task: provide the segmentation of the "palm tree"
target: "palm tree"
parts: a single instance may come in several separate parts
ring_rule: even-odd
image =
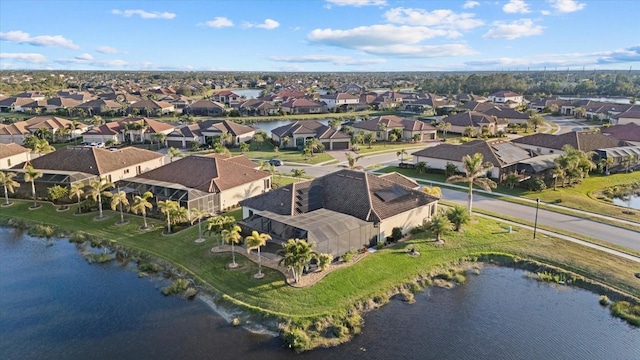
[[[39,156],[44,153],[47,153],[55,151],[55,148],[49,144],[49,142],[45,139],[33,139],[35,140],[33,144],[33,152],[37,154]]]
[[[101,178],[96,180],[90,182],[89,186],[89,190],[86,195],[87,197],[91,196],[93,200],[98,202],[99,211],[99,215],[98,219],[103,219],[102,197],[111,197],[112,193],[106,190],[113,187],[114,185],[111,181],[105,178]]]
[[[157,205],[159,210],[166,216],[167,222],[167,231],[170,235],[171,231],[171,215],[178,209],[179,205],[179,203],[175,201],[169,200],[165,200],[167,201],[158,201]]]
[[[74,143],[77,144],[77,138],[75,131],[80,129],[82,128],[82,124],[75,120],[71,121],[73,122],[66,124],[65,128],[69,131],[70,137],[74,139]]]
[[[35,180],[43,176],[43,173],[36,170],[30,165],[28,165],[26,170],[23,175],[24,175],[24,181],[27,182],[31,182],[33,200],[34,200],[33,208],[34,208],[38,207],[36,200],[36,195]]]
[[[233,144],[233,136],[230,132],[226,131],[225,131],[220,135],[220,139],[223,145],[226,146]]]
[[[557,189],[557,180],[558,178],[562,178],[564,184],[564,181],[565,173],[564,169],[558,166],[556,166],[552,171],[552,176],[554,180],[554,191],[558,190]]]
[[[124,210],[122,209],[126,208],[129,209],[129,201],[125,192],[123,191],[118,191],[117,193],[112,196],[111,203],[111,209],[115,212],[119,205],[120,213],[120,224],[124,224],[125,223],[124,216]]]
[[[466,154],[462,159],[465,175],[455,175],[451,176],[446,179],[446,183],[456,183],[465,182],[469,184],[468,197],[468,205],[469,213],[472,214],[472,199],[473,185],[476,185],[487,191],[491,191],[492,188],[496,188],[497,184],[492,180],[486,177],[485,178],[487,170],[493,168],[493,164],[484,161],[482,153],[476,153],[472,156]]]
[[[288,269],[292,271],[295,283],[299,283],[301,275],[306,268],[307,270],[310,261],[318,255],[312,250],[312,246],[305,239],[289,239],[277,253],[282,257],[279,263],[280,265],[284,265]]]
[[[304,169],[293,169],[292,168],[291,173],[293,177],[298,179],[305,175],[305,173],[306,173]]]
[[[354,156],[349,153],[345,153],[345,155],[347,159],[348,164],[348,168],[352,170],[361,170],[364,168],[361,166],[357,166],[357,161],[364,157],[362,155],[358,156]]]
[[[527,123],[534,128],[534,132],[537,132],[538,127],[544,125],[544,120],[542,116],[538,114],[533,114],[535,115],[530,116],[529,121],[528,119]]]
[[[427,163],[423,161],[420,161],[416,163],[416,167],[415,168],[418,174],[421,174],[426,172],[427,168]]]
[[[258,272],[256,275],[257,279],[263,277],[261,270],[261,261],[260,248],[265,245],[267,241],[272,239],[270,235],[263,233],[259,233],[253,230],[251,235],[246,237],[245,240],[248,254],[253,249],[257,249],[258,257]]]
[[[148,229],[149,227],[147,223],[146,215],[147,209],[152,209],[153,207],[152,203],[148,200],[154,196],[151,192],[147,191],[140,196],[136,195],[134,198],[134,203],[131,209],[134,214],[138,214],[138,213],[142,214],[144,223],[144,229]]]
[[[387,131],[387,124],[380,122],[377,125],[377,129],[380,134],[379,136],[378,136],[380,140],[386,140],[387,138],[386,129]]]
[[[610,174],[609,170],[611,166],[615,164],[615,160],[611,157],[606,157],[608,158],[601,158],[599,162],[600,167],[603,174],[608,175]]]
[[[290,146],[289,145],[290,137],[288,136],[283,136],[281,139],[281,141],[280,146],[285,148]]]
[[[628,155],[621,160],[621,164],[625,167],[625,170],[627,173],[630,172],[631,163],[632,164],[633,164],[635,159],[633,155]]]
[[[436,241],[440,242],[441,240],[440,235],[450,230],[452,225],[448,218],[442,214],[437,214],[433,216],[431,220],[425,227],[426,230],[430,231],[436,235]]]
[[[368,144],[368,148],[371,149],[372,147],[372,145],[376,140],[373,132],[368,132],[363,135],[363,141]]]
[[[511,189],[512,189],[517,185],[519,184],[519,179],[516,173],[514,172],[512,172],[508,174],[505,179],[505,185],[506,185]]]
[[[73,200],[74,197],[77,197],[78,203],[78,215],[81,211],[81,207],[80,204],[81,198],[84,193],[84,189],[85,185],[83,183],[75,182],[71,187],[69,191],[69,199]]]
[[[398,150],[396,154],[400,159],[400,163],[401,165],[404,161],[404,156],[408,154],[405,149],[401,149],[399,152]]]
[[[180,157],[182,156],[182,152],[178,149],[173,147],[169,147],[167,154],[170,158],[170,162],[172,162],[175,157]]]
[[[221,233],[222,240],[226,243],[230,243],[232,250],[232,264],[229,265],[230,268],[235,268],[239,265],[235,261],[235,250],[234,245],[239,243],[242,239],[240,226],[234,225],[230,230],[224,229]]]
[[[4,206],[8,206],[12,203],[9,203],[8,193],[14,193],[14,188],[18,187],[21,185],[13,179],[16,175],[16,173],[10,172],[0,172],[0,182],[4,189],[5,198],[5,202]]]
[[[220,241],[220,234],[222,230],[231,230],[235,224],[236,221],[234,217],[228,216],[222,216],[221,215],[207,219],[207,228],[206,232],[209,233],[215,234]]]
[[[449,122],[439,122],[437,125],[437,130],[441,131],[443,135],[443,139],[446,139],[446,135],[449,129],[450,131],[451,127],[451,123]]]
[[[455,231],[460,231],[462,226],[468,223],[472,219],[467,209],[462,206],[456,205],[447,211],[446,216],[453,225]]]
[[[202,231],[201,222],[202,218],[203,218],[209,215],[209,211],[203,210],[197,208],[193,208],[190,212],[191,224],[192,226],[195,221],[198,221],[198,239],[195,241],[200,242],[204,240],[202,236]]]

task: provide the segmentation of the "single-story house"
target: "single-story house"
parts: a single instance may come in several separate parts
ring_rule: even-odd
[[[162,101],[157,101],[149,99],[144,99],[129,105],[127,108],[129,113],[134,114],[137,112],[139,114],[143,114],[146,116],[161,116],[175,111],[175,105]]]
[[[489,135],[494,135],[501,130],[505,130],[508,124],[507,120],[494,117],[478,111],[468,111],[449,116],[442,120],[451,124],[451,128],[449,132],[454,133],[463,134],[468,127],[472,127],[476,134],[483,134],[483,129],[487,129]]]
[[[243,209],[243,219],[240,223],[245,230],[254,230],[271,235],[274,242],[280,243],[292,238],[303,238],[313,243],[315,251],[331,254],[335,257],[385,240],[391,236],[394,228],[400,228],[403,234],[431,219],[436,212],[438,199],[422,192],[369,173],[346,169],[310,180],[287,185],[267,193],[255,196],[239,202]]]
[[[518,175],[520,175],[520,180],[525,180],[531,177],[544,177],[548,170],[556,168],[555,159],[562,154],[548,154],[546,155],[540,155],[532,157],[528,159],[524,159],[517,163],[516,170]]]
[[[614,160],[614,164],[609,167],[608,171],[613,172],[623,172],[627,170],[627,165],[628,165],[630,170],[635,170],[640,169],[640,145],[635,146],[629,146],[600,149],[595,149],[596,157],[595,161],[605,158],[611,158]],[[626,160],[630,162],[627,164]]]
[[[397,140],[412,141],[415,135],[419,137],[418,141],[422,141],[435,140],[437,136],[437,129],[431,125],[421,121],[417,120],[402,118],[395,115],[384,115],[360,122],[356,122],[352,126],[356,132],[373,132],[378,140],[389,141],[389,134],[395,129],[401,130],[402,136]]]
[[[489,116],[493,116],[497,119],[503,120],[503,124],[505,120],[509,123],[526,123],[530,119],[530,115],[517,111],[512,108],[504,106],[500,106],[493,103],[480,102],[470,101],[459,107],[470,111],[474,111],[483,113]]]
[[[19,112],[25,112],[26,108],[24,106],[32,103],[35,99],[24,97],[10,97],[0,100],[0,112],[8,112],[12,111]]]
[[[232,91],[227,90],[223,90],[213,94],[211,97],[212,100],[218,102],[229,105],[240,102],[242,99],[242,97]]]
[[[517,165],[520,161],[531,158],[530,152],[503,140],[476,140],[463,144],[441,144],[423,149],[416,152],[412,153],[414,163],[425,162],[428,168],[445,170],[448,163],[455,164],[459,172],[464,172],[464,168],[462,160],[464,156],[479,153],[483,155],[484,161],[493,164],[493,168],[487,170],[487,176],[488,176],[501,182],[507,174],[517,171]]]
[[[615,122],[615,124],[617,124],[622,125],[631,123],[640,124],[640,109],[636,110],[629,110],[618,114],[613,116],[612,118]]]
[[[190,147],[192,142],[197,142],[201,145],[212,143],[215,138],[221,137],[223,133],[228,133],[232,136],[231,141],[227,145],[237,145],[241,143],[250,141],[254,135],[256,130],[254,128],[226,120],[209,120],[183,126],[175,129],[167,135],[166,142],[168,146],[178,148],[186,148]]]
[[[187,156],[155,169],[124,180],[117,184],[127,192],[138,195],[148,191],[153,192],[155,201],[164,200],[171,200],[179,202],[182,206],[190,210],[195,208],[206,211],[211,214],[219,213],[238,204],[238,202],[249,197],[267,192],[271,189],[271,175],[267,172],[256,169],[257,165],[243,155],[232,157],[220,156],[216,154],[212,156]]]
[[[306,121],[298,121],[276,128],[271,131],[273,140],[279,143],[281,148],[289,148],[296,147],[300,149],[305,146],[307,140],[315,138],[319,140],[324,146],[326,150],[346,150],[350,149],[350,145],[351,137],[347,134],[316,121],[304,120]]]
[[[13,123],[11,124],[0,124],[0,143],[16,143],[22,145],[26,137],[31,135],[41,128],[47,128],[54,136],[61,130],[72,126],[74,122],[57,116],[37,116],[27,120]],[[70,130],[69,135],[71,138],[75,138],[88,129],[88,125],[80,123],[81,127],[78,129]]]
[[[279,111],[278,107],[274,105],[267,101],[260,99],[250,99],[240,104],[238,109],[243,115],[256,116],[265,116],[277,114]]]
[[[633,145],[640,145],[640,123],[630,123],[622,125],[615,125],[608,128],[601,128],[601,133],[605,135],[610,136],[619,140],[624,141]]]
[[[112,141],[118,143],[133,141],[133,142],[154,141],[153,134],[157,134],[161,133],[167,135],[174,130],[174,126],[167,123],[158,121],[144,117],[127,117],[114,122],[107,123],[91,129],[82,134],[83,141],[87,143],[98,142],[105,142]],[[129,124],[136,123],[141,128],[136,130],[132,129],[127,129]]]
[[[30,160],[30,154],[31,150],[15,143],[11,143],[7,144],[0,143],[0,169],[8,169],[17,164],[19,164]]]
[[[87,183],[98,178],[105,178],[113,182],[135,176],[147,171],[160,167],[164,164],[164,155],[156,152],[132,147],[128,147],[112,151],[103,148],[79,146],[75,147],[69,146],[17,165],[12,168],[18,174],[15,179],[20,182],[24,182],[22,175],[29,164],[44,175],[35,181],[38,195],[42,197],[47,197],[47,187],[55,185],[70,186],[77,182]],[[25,195],[30,194],[30,186],[22,184],[21,188]]]
[[[183,112],[189,114],[199,116],[223,116],[226,112],[225,105],[222,103],[214,101],[207,99],[201,99],[189,105],[185,108]]]
[[[628,144],[613,137],[605,135],[599,132],[584,132],[575,131],[557,135],[541,133],[534,134],[512,140],[513,143],[521,148],[529,150],[541,155],[548,154],[564,154],[561,148],[565,145],[569,145],[576,149],[583,151],[593,151],[597,149],[625,146]]]
[[[124,105],[112,100],[98,98],[78,105],[73,108],[76,109],[81,109],[86,112],[90,116],[104,114],[110,111],[114,111],[118,113],[124,113]]]
[[[283,103],[281,107],[282,111],[292,114],[304,114],[323,113],[327,113],[326,105],[322,104],[303,98],[296,98]]]

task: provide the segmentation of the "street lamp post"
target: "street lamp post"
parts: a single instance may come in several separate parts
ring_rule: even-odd
[[[535,241],[536,237],[537,229],[538,213],[540,200],[538,197],[536,200],[536,211],[535,215],[534,228],[533,238]]]

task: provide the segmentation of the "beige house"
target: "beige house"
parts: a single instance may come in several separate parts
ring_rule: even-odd
[[[52,185],[70,186],[77,182],[87,183],[98,178],[105,178],[113,182],[135,176],[159,167],[164,164],[164,155],[159,153],[133,147],[128,147],[114,151],[93,147],[66,147],[12,167],[13,171],[22,174],[29,164],[44,175],[35,181],[38,195],[42,197],[47,197],[46,189]],[[30,192],[30,186],[22,186],[20,190]],[[17,177],[17,181],[24,182],[21,175]]]
[[[255,230],[271,235],[275,243],[280,243],[290,238],[304,238],[316,244],[314,250],[336,256],[387,240],[391,237],[394,228],[398,228],[405,234],[415,227],[430,219],[436,213],[438,199],[415,189],[410,183],[408,187],[406,181],[395,182],[399,177],[381,177],[368,173],[346,169],[307,181],[291,184],[239,202],[243,209],[243,220],[241,224],[245,231]]]
[[[499,91],[488,95],[487,100],[496,104],[499,104],[511,107],[515,107],[524,103],[524,99],[523,95],[512,91]]]
[[[313,139],[318,139],[325,148],[325,150],[349,150],[351,137],[347,134],[316,121],[304,120],[306,121],[298,121],[276,128],[272,130],[272,140],[280,144],[280,148],[295,148],[302,149],[308,140]]]
[[[375,135],[377,140],[385,141],[389,141],[389,136],[395,129],[399,129],[401,136],[396,140],[401,141],[411,141],[415,138],[419,141],[435,140],[437,135],[437,129],[431,125],[418,120],[407,119],[394,115],[384,115],[365,121],[357,122],[352,125],[355,131],[363,133],[371,132]]]
[[[216,139],[220,138],[225,133],[231,134],[231,142],[225,145],[237,146],[241,143],[250,141],[253,137],[256,131],[252,127],[225,120],[208,120],[176,128],[167,134],[166,143],[168,147],[182,148],[186,148],[190,147],[192,142],[196,142],[201,145],[210,144]]]
[[[514,144],[520,147],[534,152],[539,155],[554,154],[564,154],[563,146],[570,145],[575,149],[587,152],[596,150],[629,145],[624,141],[620,140],[615,137],[610,136],[597,132],[584,132],[575,131],[557,135],[541,133],[531,135],[512,140]]]
[[[119,182],[120,187],[129,193],[140,194],[149,191],[153,193],[156,200],[171,200],[179,202],[181,206],[190,210],[195,208],[206,211],[211,214],[219,213],[229,208],[237,205],[239,201],[269,191],[271,187],[271,174],[257,169],[258,165],[252,162],[243,155],[231,157],[215,154],[211,156],[190,156],[177,160],[159,168]]]
[[[82,134],[83,142],[89,143],[96,142],[101,142],[105,143],[111,141],[118,143],[131,142],[155,141],[154,134],[162,134],[167,135],[175,129],[173,125],[144,117],[127,117],[114,122],[107,123],[87,131]],[[128,129],[128,126],[134,123],[139,126],[135,129]]]
[[[476,111],[468,111],[449,116],[442,120],[451,124],[451,129],[448,131],[452,133],[464,134],[467,128],[472,128],[476,135],[482,134],[486,132],[489,135],[494,135],[501,130],[505,130],[508,124],[508,120]]]
[[[615,124],[622,125],[629,124],[631,123],[640,124],[640,109],[636,110],[631,110],[621,113],[612,117],[615,121]]]
[[[5,125],[0,125],[0,142],[5,144],[10,143],[24,144],[25,137],[30,136],[41,128],[47,128],[54,136],[61,130],[73,126],[74,122],[57,116],[37,116],[27,120]],[[88,125],[79,123],[81,128],[71,130],[68,135],[71,138],[75,138],[88,129]]]
[[[30,160],[30,149],[21,146],[15,143],[4,144],[0,143],[0,169],[8,169],[16,165]]]

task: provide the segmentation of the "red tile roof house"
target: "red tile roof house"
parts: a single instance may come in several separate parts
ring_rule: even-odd
[[[281,109],[285,112],[291,114],[304,114],[323,113],[327,112],[326,106],[323,104],[321,104],[307,99],[301,98],[290,100],[282,104]]]
[[[350,150],[350,145],[351,137],[347,134],[316,121],[304,120],[306,121],[297,121],[293,123],[276,128],[272,130],[272,138],[275,142],[279,143],[281,148],[294,148],[302,149],[305,145],[307,140],[315,138],[319,140],[325,148],[325,150]],[[288,138],[286,142],[284,138]]]
[[[585,152],[628,145],[627,143],[610,136],[605,135],[599,132],[579,132],[576,131],[558,135],[539,133],[512,140],[512,143],[520,147],[534,152],[541,155],[550,154],[564,154],[561,148],[565,145],[570,145],[574,148]]]
[[[228,132],[232,137],[231,144],[226,145],[237,145],[241,143],[250,141],[254,135],[256,130],[254,128],[236,123],[231,121],[223,120],[208,120],[180,127],[168,134],[166,140],[167,146],[178,148],[190,148],[192,142],[197,142],[201,145],[210,144],[216,138],[221,136],[224,132]]]
[[[8,169],[17,164],[25,162],[30,160],[30,154],[31,150],[27,148],[21,146],[15,143],[4,144],[0,143],[0,169]]]
[[[41,128],[49,129],[50,132],[55,135],[59,130],[72,125],[74,122],[60,117],[52,116],[37,116],[24,121],[4,125],[0,124],[0,143],[16,143],[20,145],[24,144],[24,139],[28,136],[30,136]],[[78,136],[89,128],[84,123],[81,128],[73,131],[70,135],[72,138]]]
[[[238,103],[242,101],[242,97],[239,95],[234,93],[234,92],[227,90],[223,90],[213,94],[211,97],[212,100],[218,102],[228,105],[230,105],[234,103]]]
[[[134,142],[155,141],[153,134],[161,133],[167,135],[173,131],[175,127],[169,124],[144,117],[128,117],[116,121],[104,124],[87,131],[82,134],[83,138],[83,142],[89,143],[96,142],[101,142],[105,143],[111,141],[117,143],[125,143],[131,140]],[[127,124],[136,123],[140,125],[142,129],[136,130],[127,130]]]
[[[128,110],[130,114],[142,114],[146,116],[161,116],[175,111],[175,105],[162,101],[158,101],[146,99],[134,103],[128,106]]]
[[[443,121],[451,123],[451,128],[449,132],[454,133],[463,134],[467,127],[473,127],[476,134],[482,134],[482,130],[486,127],[490,135],[494,135],[501,130],[505,130],[508,124],[508,120],[493,117],[483,113],[474,111],[460,113],[443,118]]]
[[[340,256],[349,251],[355,251],[384,241],[391,236],[394,228],[400,228],[404,234],[431,218],[437,211],[438,199],[400,183],[393,182],[394,177],[379,177],[369,173],[344,169],[312,180],[287,185],[266,193],[239,202],[243,209],[243,219],[240,224],[244,231],[255,230],[271,235],[276,246],[290,238],[303,238],[315,244],[314,250],[323,253],[330,253],[335,257]]]
[[[221,116],[225,115],[226,111],[225,105],[223,103],[210,100],[206,99],[201,99],[187,106],[183,111],[184,113],[193,115],[198,116]]]
[[[511,91],[499,91],[489,95],[487,98],[488,101],[498,104],[506,105],[510,107],[514,107],[520,105],[524,103],[524,98],[521,94]]]
[[[444,170],[449,162],[457,166],[459,172],[463,172],[464,168],[462,162],[464,156],[479,153],[483,155],[484,161],[492,163],[494,167],[488,170],[488,176],[501,182],[508,173],[512,172],[516,172],[517,164],[521,161],[531,158],[530,152],[506,141],[502,140],[475,140],[468,143],[460,145],[454,144],[441,144],[423,149],[416,152],[412,153],[414,163],[423,162],[427,163],[428,168]]]
[[[31,160],[27,163],[22,163],[13,167],[12,171],[22,174],[30,163],[35,169],[43,173],[43,176],[35,181],[38,197],[47,198],[47,188],[55,185],[70,186],[78,182],[86,184],[98,178],[106,178],[113,182],[135,176],[147,171],[160,167],[164,164],[164,155],[159,153],[133,147],[128,147],[114,151],[93,147],[66,147]],[[29,196],[32,188],[28,185],[22,184],[20,188],[25,191],[21,195]],[[19,174],[17,181],[24,182]]]
[[[388,141],[390,132],[395,129],[399,129],[403,132],[399,140],[408,141],[413,141],[414,136],[419,136],[418,141],[428,141],[436,139],[437,129],[431,125],[418,120],[407,119],[394,115],[384,115],[365,121],[353,123],[354,132],[360,132],[364,133],[369,132],[375,133],[376,139],[383,141]]]
[[[239,201],[269,191],[271,187],[271,175],[267,172],[256,169],[258,165],[252,162],[243,155],[227,157],[214,154],[210,156],[189,156],[172,162],[156,169],[122,181],[118,184],[127,191],[138,195],[150,190],[154,195],[155,201],[171,199],[179,202],[181,206],[190,210],[195,208],[215,214],[237,205]]]

